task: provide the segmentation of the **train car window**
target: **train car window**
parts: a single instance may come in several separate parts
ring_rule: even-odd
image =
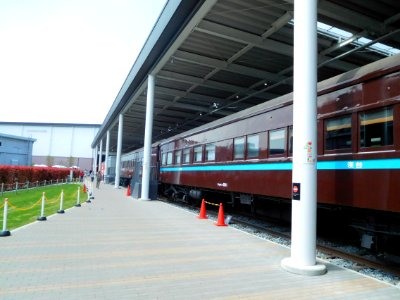
[[[243,159],[244,157],[244,146],[245,138],[243,137],[239,137],[234,139],[234,159]]]
[[[177,150],[176,152],[175,150],[175,164],[181,164],[181,155],[182,151],[181,150]]]
[[[347,115],[337,118],[329,119],[325,120],[325,150],[331,150],[351,148],[352,144],[351,116],[352,115]]]
[[[280,129],[276,130],[271,130],[269,133],[269,154],[271,155],[284,154],[285,150],[285,129]]]
[[[387,107],[383,109],[360,113],[360,147],[377,147],[382,146],[393,145],[393,108]]]
[[[216,147],[215,144],[207,144],[205,148],[205,160],[208,161],[215,161],[215,156],[216,150],[215,152]]]
[[[183,150],[183,163],[185,164],[189,164],[190,162],[190,148],[187,148]]]
[[[292,156],[293,154],[293,126],[290,126],[289,129],[288,140],[289,156]]]
[[[201,162],[202,160],[202,148],[204,147],[200,146],[196,146],[198,147],[194,147],[194,162]]]
[[[166,153],[162,153],[162,165],[166,165],[167,161],[167,154]]]
[[[173,152],[168,152],[167,155],[167,165],[171,165],[173,161]]]
[[[259,156],[259,135],[257,134],[253,135],[249,135],[247,138],[247,158],[255,158]]]

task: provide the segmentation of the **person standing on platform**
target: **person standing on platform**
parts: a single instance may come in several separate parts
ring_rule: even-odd
[[[89,176],[92,183],[94,181],[94,177],[95,177],[94,171],[90,170],[89,172]]]
[[[99,188],[100,183],[102,175],[101,174],[100,170],[99,170],[96,175],[96,188]]]

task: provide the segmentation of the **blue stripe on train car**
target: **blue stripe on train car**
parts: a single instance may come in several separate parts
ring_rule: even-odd
[[[160,172],[173,172],[216,171],[253,171],[288,170],[292,170],[292,163],[283,162],[281,163],[259,163],[223,165],[204,165],[192,166],[170,167],[161,167]],[[371,170],[394,169],[400,169],[400,159],[395,158],[393,159],[358,160],[342,161],[322,161],[317,163],[317,170]]]

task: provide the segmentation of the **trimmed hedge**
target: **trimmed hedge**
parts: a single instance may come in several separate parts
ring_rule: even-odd
[[[29,182],[57,180],[66,179],[70,173],[70,169],[66,168],[42,167],[15,166],[0,165],[0,183],[11,184],[17,182],[24,182],[29,181]],[[74,169],[73,174],[74,178],[79,177],[79,171]]]

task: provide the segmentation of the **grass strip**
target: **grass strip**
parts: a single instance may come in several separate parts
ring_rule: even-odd
[[[7,226],[7,230],[11,230],[36,221],[37,217],[41,215],[41,201],[39,201],[42,197],[42,193],[45,192],[46,201],[45,204],[44,215],[47,216],[57,213],[60,207],[60,199],[61,191],[64,191],[63,209],[67,209],[75,205],[77,201],[77,196],[78,188],[80,188],[80,201],[81,203],[87,200],[87,194],[82,192],[82,186],[79,184],[59,184],[61,185],[56,185],[34,188],[27,190],[19,190],[17,193],[13,192],[4,193],[2,201],[0,201],[1,207],[3,204],[4,198],[8,198],[9,203],[16,207],[16,209],[9,205],[8,209]],[[3,208],[0,209],[0,227],[3,223]]]

